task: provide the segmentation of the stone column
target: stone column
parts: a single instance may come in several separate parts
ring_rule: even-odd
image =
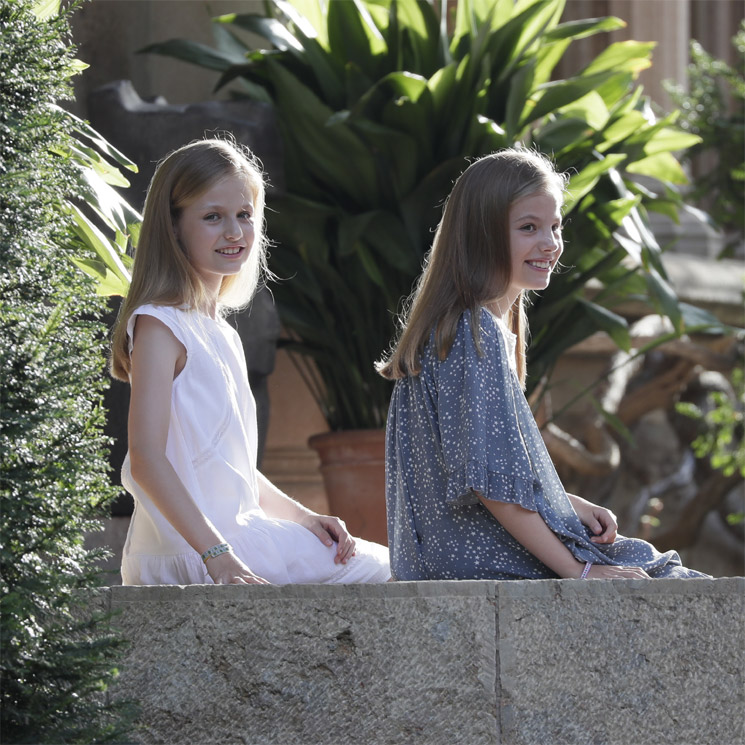
[[[666,111],[674,107],[662,84],[663,80],[673,80],[685,84],[687,76],[686,69],[688,62],[688,47],[690,31],[690,0],[609,0],[608,5],[609,14],[618,16],[628,23],[622,38],[657,42],[653,55],[653,66],[641,74],[639,80],[648,95]]]

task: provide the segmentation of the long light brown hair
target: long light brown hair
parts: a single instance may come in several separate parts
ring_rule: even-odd
[[[119,313],[113,332],[110,368],[114,378],[127,381],[130,370],[127,325],[132,312],[141,305],[151,303],[197,309],[204,306],[206,299],[205,287],[175,235],[174,226],[183,210],[225,177],[236,176],[244,177],[253,195],[255,237],[249,256],[239,273],[223,277],[218,297],[218,311],[222,313],[243,307],[248,304],[261,278],[267,275],[264,224],[265,187],[262,172],[255,157],[248,149],[227,138],[198,140],[173,151],[158,164],[147,193],[141,229],[135,256],[130,287]]]
[[[422,274],[400,317],[400,334],[389,355],[376,364],[376,370],[387,379],[398,379],[421,372],[421,354],[434,328],[438,357],[444,360],[452,347],[459,319],[464,311],[470,310],[476,320],[481,306],[504,296],[510,285],[512,266],[508,227],[509,209],[518,199],[540,193],[554,195],[561,203],[566,177],[557,173],[548,159],[541,154],[528,150],[507,149],[483,157],[473,162],[457,180],[448,199]],[[524,295],[521,291],[509,312],[509,326],[517,338],[516,350],[518,375],[524,386],[526,375],[525,354],[527,330]],[[475,320],[472,329],[476,345],[480,352],[479,322]]]

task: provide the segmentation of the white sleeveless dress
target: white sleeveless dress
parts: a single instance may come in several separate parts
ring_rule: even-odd
[[[345,564],[335,564],[336,543],[329,548],[307,529],[291,521],[268,517],[259,505],[256,462],[257,432],[255,403],[248,384],[244,353],[239,336],[227,322],[169,306],[143,305],[134,311],[127,327],[131,354],[134,324],[138,315],[147,314],[163,322],[187,350],[186,365],[173,382],[170,422],[165,454],[198,506],[232,546],[234,551],[254,573],[275,584],[386,582],[390,577],[388,551],[384,546],[357,539],[356,555]],[[123,553],[122,578],[124,585],[183,584],[206,584],[213,583],[200,556],[170,524],[147,495],[132,478],[128,453],[122,468],[122,484],[134,497],[135,507]]]

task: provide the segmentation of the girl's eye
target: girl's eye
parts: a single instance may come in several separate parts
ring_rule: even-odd
[[[241,219],[247,219],[249,220],[253,218],[253,216],[251,212],[245,211],[238,214]]]
[[[219,219],[219,215],[216,213],[210,213],[203,218],[204,220],[209,222],[213,222]]]
[[[528,232],[533,232],[535,229],[535,225],[531,224],[527,224],[519,228],[523,231]]]
[[[554,233],[555,232],[561,232],[562,230],[562,226],[561,224],[557,224],[553,226]]]

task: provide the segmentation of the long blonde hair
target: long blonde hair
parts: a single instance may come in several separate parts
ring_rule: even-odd
[[[376,370],[390,380],[418,374],[421,370],[421,354],[434,328],[435,342],[439,359],[446,359],[452,346],[460,316],[468,309],[477,319],[480,306],[505,295],[511,282],[512,266],[508,227],[509,208],[516,200],[539,193],[551,194],[561,201],[566,178],[555,171],[550,161],[541,154],[528,150],[507,149],[483,157],[473,162],[457,180],[448,199],[422,274],[400,317],[400,335],[389,355],[376,364]],[[518,375],[524,387],[526,375],[525,355],[527,331],[524,295],[521,291],[509,312],[509,325],[517,337],[516,351]],[[479,322],[475,320],[472,329],[476,346],[480,350]]]
[[[223,278],[218,297],[218,310],[222,313],[243,307],[249,303],[262,276],[267,276],[264,222],[265,187],[262,171],[255,157],[247,148],[226,137],[222,139],[205,139],[192,142],[170,153],[158,164],[147,193],[142,224],[133,267],[130,288],[121,306],[113,332],[110,369],[115,378],[127,381],[130,370],[127,325],[132,312],[141,305],[151,303],[195,309],[203,307],[206,299],[205,286],[175,236],[174,225],[182,210],[224,178],[237,175],[244,177],[252,193],[254,208],[254,242],[248,258],[240,272]]]

